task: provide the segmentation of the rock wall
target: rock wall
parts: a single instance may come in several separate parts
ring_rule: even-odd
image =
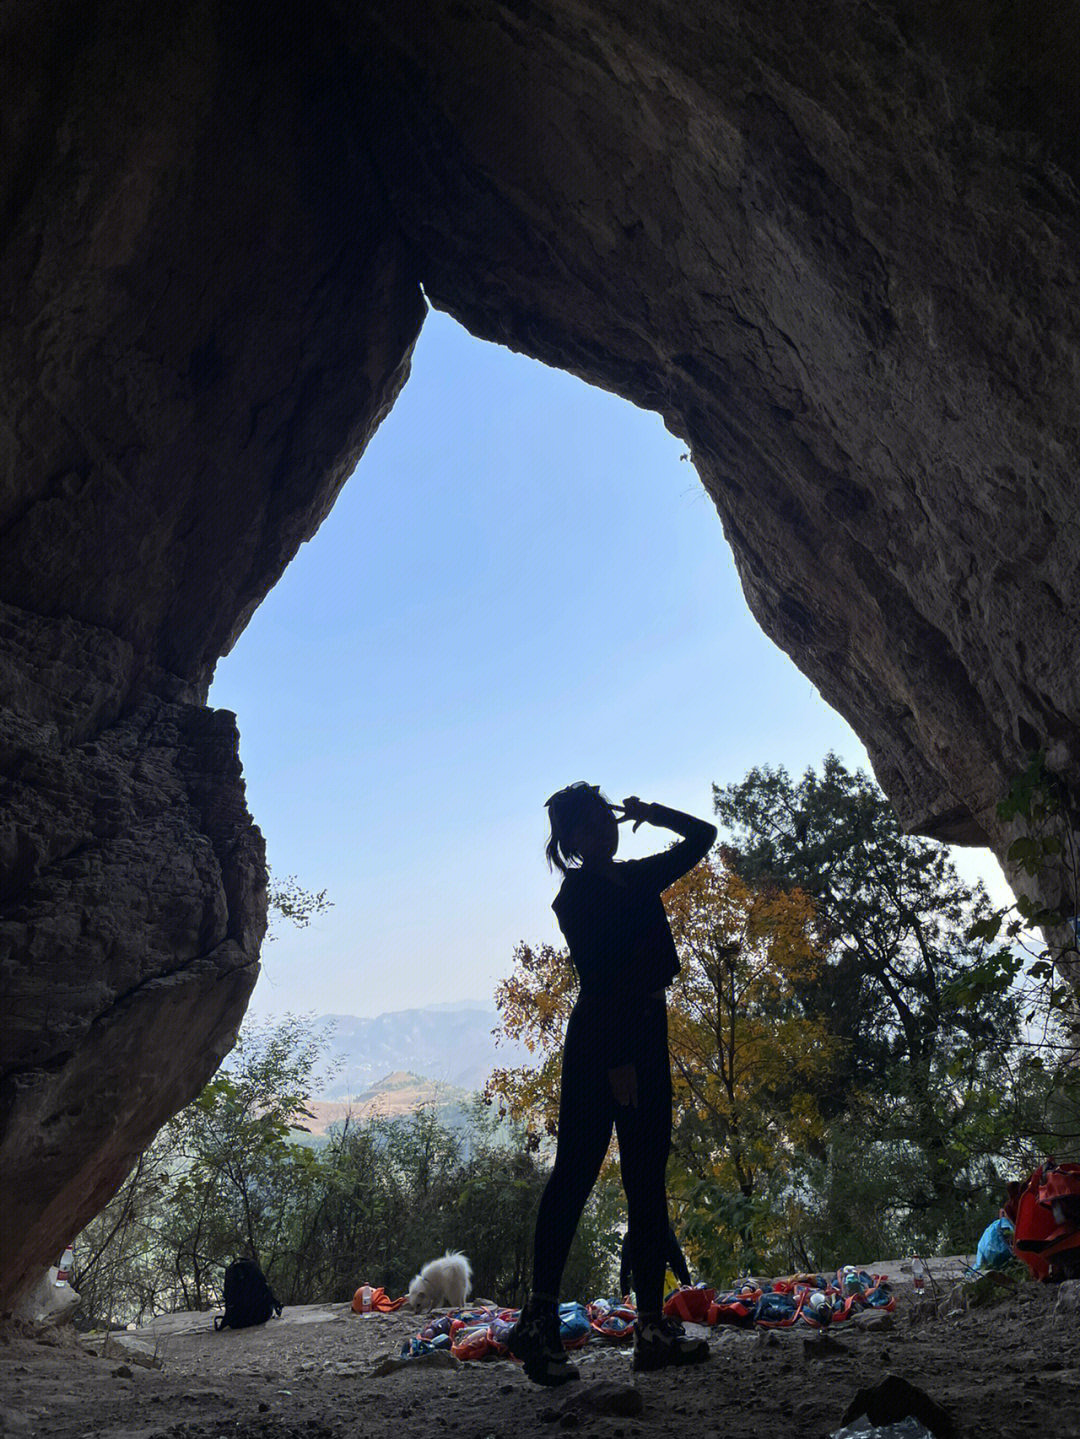
[[[0,857],[6,882],[0,930],[5,995],[3,1075],[0,1085],[0,1172],[5,1177],[0,1232],[7,1282],[20,1289],[106,1200],[176,1103],[195,1093],[229,1049],[253,982],[265,913],[264,846],[245,809],[233,717],[186,701],[166,679],[119,715],[114,710],[133,651],[109,633],[66,619],[45,619],[4,606],[0,613],[7,671],[19,680],[20,709],[2,732],[4,771]]]
[[[260,842],[244,807],[232,721],[202,708],[208,676],[299,544],[317,527],[405,377],[426,294],[472,329],[657,410],[688,444],[731,543],[752,611],[866,741],[880,779],[909,827],[1005,848],[993,807],[1030,749],[1044,745],[1067,792],[1080,789],[1080,680],[1070,615],[1076,603],[1077,190],[1076,30],[1067,7],[1049,7],[1036,26],[1019,3],[676,0],[314,0],[309,6],[218,0],[92,0],[78,8],[20,2],[6,8],[0,34],[0,296],[0,684],[3,690],[0,952],[10,1002],[0,1066],[4,1179],[0,1306],[100,1203],[156,1124],[193,1094],[230,1043],[255,974],[264,900]]]
[[[456,6],[447,24],[420,24],[421,5],[377,5],[402,123],[383,132],[380,160],[406,228],[422,249],[425,293],[473,329],[655,408],[687,443],[727,532],[752,612],[865,740],[879,778],[909,827],[967,843],[996,838],[995,805],[1032,746],[1052,741],[1070,788],[1080,783],[1080,683],[1068,618],[1078,583],[1075,519],[1078,204],[1074,180],[1051,145],[1075,119],[1075,95],[1038,45],[1077,45],[1071,30],[1016,28],[1002,6],[993,50],[972,7],[827,3]]]
[[[106,1201],[161,1122],[198,1092],[232,1044],[257,972],[266,905],[262,838],[246,810],[233,716],[204,707],[211,670],[304,538],[313,533],[405,378],[424,303],[387,218],[378,183],[347,132],[331,133],[324,111],[335,93],[334,62],[288,12],[157,4],[8,8],[0,47],[5,122],[0,220],[0,697],[0,960],[5,1002],[0,1069],[0,1310]]]

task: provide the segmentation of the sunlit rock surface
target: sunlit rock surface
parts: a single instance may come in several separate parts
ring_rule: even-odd
[[[245,808],[231,720],[202,708],[210,672],[303,539],[315,530],[405,378],[426,295],[470,328],[658,410],[688,445],[730,540],[753,613],[859,732],[905,824],[938,836],[1003,845],[993,807],[1031,748],[1043,745],[1072,793],[1080,780],[1075,649],[1077,381],[1077,35],[1066,6],[1033,22],[1020,7],[943,3],[526,3],[314,0],[307,6],[190,1],[59,6],[22,2],[6,9],[0,33],[0,381],[0,682],[3,701],[0,940],[7,1003],[0,1075],[4,1170],[0,1306],[104,1199],[155,1125],[196,1091],[230,1043],[255,974],[265,906],[261,844]],[[732,699],[753,721],[754,675],[733,678]]]

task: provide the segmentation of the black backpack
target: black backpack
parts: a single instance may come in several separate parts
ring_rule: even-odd
[[[224,1279],[225,1315],[214,1318],[215,1331],[227,1328],[239,1329],[265,1323],[273,1314],[280,1316],[283,1306],[277,1301],[269,1284],[258,1265],[252,1260],[236,1260],[226,1268]]]

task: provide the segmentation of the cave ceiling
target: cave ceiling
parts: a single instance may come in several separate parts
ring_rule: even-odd
[[[103,3],[11,4],[0,19],[0,546],[0,959],[8,1000],[0,1065],[0,1305],[107,1199],[156,1126],[197,1091],[231,1043],[255,978],[266,911],[261,837],[245,805],[233,719],[204,706],[213,667],[333,501],[401,387],[428,302],[472,330],[655,410],[687,445],[731,546],[752,613],[859,733],[905,825],[946,839],[1008,846],[994,805],[1035,747],[1071,794],[1078,786],[1077,562],[1077,49],[1075,9],[950,3],[480,3]]]

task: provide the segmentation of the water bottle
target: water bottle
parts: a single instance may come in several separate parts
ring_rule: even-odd
[[[913,1289],[917,1293],[922,1293],[925,1287],[927,1272],[924,1263],[918,1256],[913,1256],[912,1263]]]
[[[831,1322],[833,1315],[833,1306],[828,1296],[821,1291],[816,1291],[809,1297],[808,1306],[811,1316],[818,1324],[824,1328]]]
[[[366,1313],[372,1311],[372,1297],[373,1291],[371,1286],[367,1284],[361,1285],[361,1296],[362,1312]]]
[[[858,1272],[853,1266],[846,1266],[843,1271],[842,1278],[842,1289],[845,1296],[858,1295],[863,1293],[864,1287]]]
[[[73,1246],[67,1245],[58,1264],[55,1282],[56,1287],[64,1287],[70,1285],[70,1276],[74,1261]]]

